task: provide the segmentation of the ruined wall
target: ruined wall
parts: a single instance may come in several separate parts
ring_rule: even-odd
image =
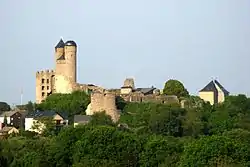
[[[73,89],[74,89],[75,92],[75,90],[84,91],[88,94],[91,94],[91,92],[96,91],[102,92],[104,91],[104,87],[103,89],[102,87],[90,84],[81,84],[77,83],[77,85],[76,83]]]
[[[133,78],[126,78],[124,82],[123,87],[132,87],[130,88],[135,89],[135,85],[134,80]]]
[[[36,103],[40,103],[47,98],[50,94],[54,93],[55,89],[55,72],[52,70],[46,70],[44,71],[40,71],[36,72]]]
[[[139,92],[134,92],[134,93],[127,95],[118,95],[121,96],[125,101],[132,102],[152,102],[159,103],[172,104],[174,103],[178,104],[179,102],[178,98],[177,96],[163,95],[153,95],[155,94],[149,95],[145,95]]]
[[[99,91],[95,91],[91,93],[91,102],[88,107],[86,111],[87,116],[88,115],[92,115],[97,112],[100,112],[105,111],[107,115],[110,115],[113,121],[116,122],[119,120],[120,116],[120,114],[118,110],[117,111],[116,102],[116,98],[115,94],[114,94],[110,92],[105,91],[101,92]]]

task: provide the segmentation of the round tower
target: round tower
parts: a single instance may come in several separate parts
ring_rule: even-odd
[[[72,81],[70,82],[76,83],[77,81],[77,76],[76,67],[77,63],[76,65],[77,60],[76,56],[77,52],[77,46],[75,42],[70,40],[71,41],[67,41],[64,46],[64,53],[66,64],[65,75]]]

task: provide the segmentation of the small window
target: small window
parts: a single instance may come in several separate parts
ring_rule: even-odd
[[[42,79],[42,84],[45,83],[45,79]]]
[[[43,93],[42,91],[42,97],[46,96],[45,95],[44,91]]]
[[[47,79],[47,83],[49,83],[49,79]]]
[[[47,86],[47,90],[49,90],[49,86]]]
[[[42,90],[44,90],[44,86],[42,86]]]

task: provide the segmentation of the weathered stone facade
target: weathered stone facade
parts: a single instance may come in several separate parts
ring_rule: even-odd
[[[149,88],[135,88],[135,83],[133,79],[131,78],[126,78],[123,85],[120,89],[110,89],[109,91],[113,93],[117,96],[118,96],[122,97],[125,101],[132,102],[148,102],[167,103],[175,103],[179,104],[179,100],[177,96],[169,96],[161,94],[161,91],[158,89],[153,87]]]
[[[36,74],[36,103],[40,103],[47,98],[50,94],[57,93],[70,93],[75,90],[84,90],[87,92],[91,91],[89,90],[94,90],[99,89],[99,87],[94,85],[90,85],[82,84],[77,83],[77,69],[76,71],[77,63],[77,46],[75,42],[73,41],[68,41],[64,43],[62,39],[61,39],[57,45],[55,47],[55,70],[38,71]]]
[[[102,112],[104,111],[107,115],[111,116],[112,120],[115,122],[117,122],[118,121],[120,117],[120,113],[117,109],[116,104],[116,95],[113,93],[103,90],[105,91],[93,91],[91,94],[91,102],[88,106],[86,111],[86,115],[92,115],[97,112]]]
[[[36,72],[36,102],[39,103],[43,100],[53,92],[55,91],[55,71],[51,70],[45,70],[47,71],[42,71]]]

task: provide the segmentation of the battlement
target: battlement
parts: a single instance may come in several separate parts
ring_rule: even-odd
[[[55,71],[54,70],[50,70],[46,69],[48,70],[37,71],[36,73],[36,77],[48,76],[56,74],[55,73]]]

